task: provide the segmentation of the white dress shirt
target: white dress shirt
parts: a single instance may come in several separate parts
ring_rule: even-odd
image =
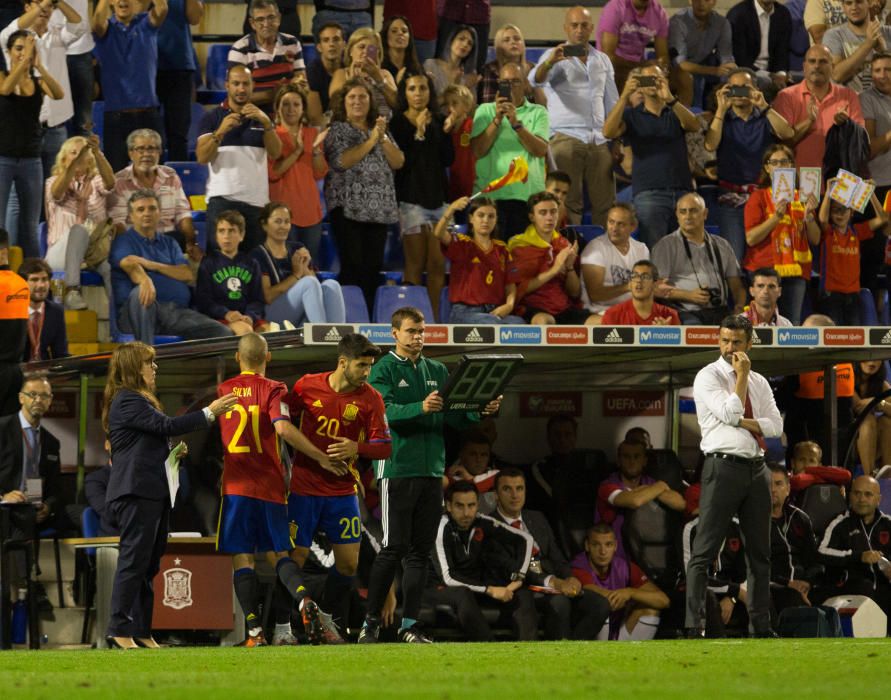
[[[769,12],[765,10],[757,0],[755,0],[754,4],[760,27],[760,46],[758,58],[755,60],[754,65],[756,69],[766,71],[768,67],[769,55],[768,43],[770,22],[773,12],[773,7]]]
[[[706,366],[698,372],[694,381],[693,393],[701,435],[700,450],[706,454],[720,452],[746,458],[762,457],[763,453],[751,431],[738,426],[744,415],[744,406],[735,392],[736,376],[732,366],[720,356],[716,361]],[[754,371],[749,372],[747,395],[752,406],[753,416],[759,423],[763,437],[767,438],[780,437],[783,427],[782,418],[776,406],[771,388],[765,378]]]

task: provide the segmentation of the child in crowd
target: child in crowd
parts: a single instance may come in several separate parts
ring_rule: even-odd
[[[449,186],[448,199],[452,201],[471,195],[475,177],[475,164],[476,160],[471,147],[471,135],[476,102],[472,91],[464,85],[449,85],[443,93],[442,102],[446,115],[443,130],[453,138],[454,159],[449,171]]]
[[[860,289],[860,242],[873,237],[874,233],[886,225],[888,218],[873,192],[870,202],[875,215],[872,219],[858,223],[852,223],[852,209],[832,200],[830,194],[838,178],[832,178],[827,182],[826,193],[820,208],[818,218],[821,231],[821,253],[820,257],[822,309],[839,326],[857,326],[862,324],[859,295]]]
[[[237,335],[244,335],[255,330],[261,332],[267,330],[267,323],[263,318],[264,308],[260,269],[256,261],[248,254],[239,252],[239,245],[245,236],[245,219],[238,211],[224,211],[217,217],[215,233],[219,251],[208,253],[200,263],[194,297],[195,308],[202,313],[226,325]]]

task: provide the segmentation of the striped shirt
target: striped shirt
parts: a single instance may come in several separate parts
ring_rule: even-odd
[[[279,33],[276,44],[271,53],[259,46],[254,34],[248,34],[233,44],[228,55],[228,68],[238,65],[247,65],[253,74],[254,90],[259,92],[276,89],[280,85],[290,82],[296,73],[306,71],[300,41],[292,35]]]

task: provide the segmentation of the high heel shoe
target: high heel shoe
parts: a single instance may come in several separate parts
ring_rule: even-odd
[[[107,636],[106,641],[109,647],[113,649],[119,649],[126,650],[139,648],[133,638],[129,637],[123,637]]]
[[[164,646],[160,644],[150,636],[146,638],[135,638],[133,640],[138,647],[149,649],[160,649]]]

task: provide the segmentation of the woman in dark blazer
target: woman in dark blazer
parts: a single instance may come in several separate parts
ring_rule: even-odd
[[[110,442],[112,466],[106,496],[107,508],[118,524],[120,531],[119,557],[112,594],[111,615],[107,633],[109,644],[120,648],[159,647],[150,634],[154,596],[152,582],[159,569],[168,534],[169,492],[164,463],[171,448],[168,438],[206,428],[219,415],[229,410],[236,400],[234,395],[217,399],[205,409],[174,418],[164,415],[155,393],[155,349],[139,341],[118,346],[112,355],[104,395],[102,422]]]

